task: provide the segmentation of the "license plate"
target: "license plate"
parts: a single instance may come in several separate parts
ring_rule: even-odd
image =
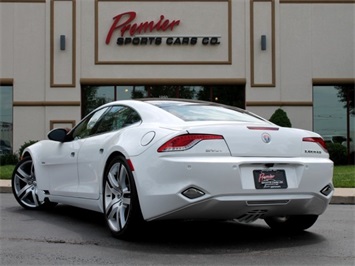
[[[253,173],[254,177],[254,181],[256,189],[283,189],[288,187],[286,177],[285,171],[283,170],[254,170]]]

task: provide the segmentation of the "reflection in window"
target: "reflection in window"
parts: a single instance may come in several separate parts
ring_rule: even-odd
[[[313,98],[314,131],[318,133],[329,143],[339,143],[343,145],[347,148],[349,161],[351,161],[354,152],[355,128],[354,129],[355,121],[354,96],[354,85],[335,86],[313,86]]]
[[[151,97],[158,98],[179,98],[200,100],[216,102],[242,108],[245,108],[245,85],[215,85],[207,86],[171,85],[152,85],[120,86],[90,86],[86,85],[82,87],[82,116],[84,116],[99,106],[105,103],[117,100],[121,100],[143,98]]]
[[[91,114],[82,121],[74,130],[71,134],[73,139],[78,139],[85,138],[92,135],[94,130],[93,130],[96,124],[107,110],[108,109],[107,107],[99,110],[94,113]]]
[[[227,121],[250,122],[259,122],[263,120],[237,108],[233,109],[216,106],[205,105],[199,104],[189,104],[183,105],[173,102],[166,102],[160,103],[152,102],[152,104],[157,106],[182,119],[185,121]]]
[[[96,134],[104,133],[121,129],[122,128],[131,125],[141,120],[139,116],[135,111],[128,107],[122,106],[113,106],[104,116],[101,120],[99,124],[95,133]]]
[[[13,90],[12,86],[0,86],[0,155],[9,154],[13,153],[12,147],[13,139],[13,111],[12,107],[13,101]]]
[[[83,117],[98,107],[104,104],[115,100],[114,87],[115,86],[85,86],[82,90],[82,111],[83,111],[82,115]]]

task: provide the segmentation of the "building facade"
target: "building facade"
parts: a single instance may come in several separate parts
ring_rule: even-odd
[[[9,151],[16,152],[24,142],[46,138],[47,131],[55,127],[72,127],[86,114],[102,103],[114,100],[147,97],[189,98],[220,102],[245,108],[268,119],[280,107],[287,112],[293,126],[318,132],[326,138],[354,138],[355,30],[355,0],[190,0],[185,1],[125,0],[0,0],[0,116],[2,153]]]

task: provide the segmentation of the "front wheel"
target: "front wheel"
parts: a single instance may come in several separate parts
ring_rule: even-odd
[[[115,156],[109,163],[105,172],[103,188],[103,203],[105,219],[110,230],[113,235],[118,238],[129,238],[136,233],[138,225],[142,220],[140,208],[136,189],[132,173],[124,157],[120,156]]]
[[[38,197],[38,193],[37,182],[33,162],[31,157],[26,157],[20,161],[16,166],[13,172],[12,177],[12,191],[14,196],[18,202],[21,206],[27,209],[35,209],[50,208],[55,206],[57,204],[47,201],[40,201]]]
[[[273,217],[268,217],[264,219],[267,224],[273,229],[279,231],[296,232],[305,230],[309,228],[317,221],[318,217],[318,215],[297,215],[295,216]]]

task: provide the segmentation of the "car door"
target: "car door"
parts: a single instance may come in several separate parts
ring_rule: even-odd
[[[68,135],[68,140],[64,142],[53,142],[51,146],[50,156],[45,159],[47,174],[50,180],[50,191],[52,195],[65,196],[76,196],[79,184],[78,171],[78,164],[77,166],[79,152],[85,142],[92,134],[92,130],[97,122],[107,110],[109,108],[103,108],[91,114],[78,124]]]
[[[94,134],[87,139],[80,149],[78,159],[78,164],[79,182],[78,193],[80,197],[94,199],[98,199],[99,195],[102,177],[104,170],[105,163],[104,159],[107,158],[107,153],[111,146],[114,145],[118,141],[119,135],[118,131],[127,126],[140,121],[139,115],[132,109],[126,106],[117,105],[109,109],[96,125]]]

